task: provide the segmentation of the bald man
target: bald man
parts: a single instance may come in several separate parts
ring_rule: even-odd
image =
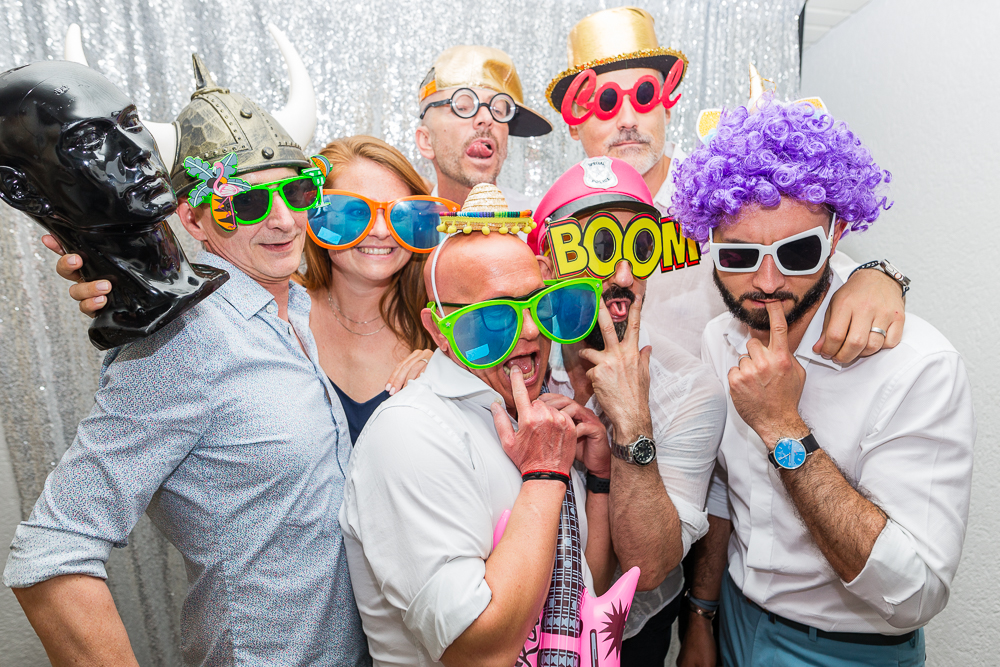
[[[553,569],[563,498],[574,499],[581,543],[586,548],[582,576],[589,591],[605,592],[615,567],[608,524],[608,495],[588,492],[582,476],[572,468],[575,458],[597,473],[610,471],[610,453],[605,430],[592,412],[576,404],[556,410],[540,398],[551,342],[542,334],[527,304],[523,311],[523,324],[510,355],[490,368],[476,369],[465,366],[438,321],[462,306],[501,298],[519,300],[545,288],[535,254],[516,236],[474,234],[449,238],[426,264],[425,284],[443,314],[425,308],[421,319],[438,346],[424,374],[375,410],[353,451],[341,517],[354,589],[375,664],[506,665],[514,665],[543,608]],[[512,511],[502,540],[493,548],[494,527],[507,509]],[[530,471],[556,471],[546,479],[521,480]]]

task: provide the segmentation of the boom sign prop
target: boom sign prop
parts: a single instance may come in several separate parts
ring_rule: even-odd
[[[647,213],[641,213],[632,218],[623,230],[617,218],[608,212],[594,213],[584,225],[573,218],[547,223],[546,240],[557,278],[565,278],[585,273],[603,280],[613,275],[618,262],[624,260],[630,263],[633,275],[638,278],[647,278],[658,267],[664,272],[700,264],[701,253],[699,245],[681,234],[680,225],[669,218],[658,219]]]

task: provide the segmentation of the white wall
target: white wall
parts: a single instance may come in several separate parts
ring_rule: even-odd
[[[907,307],[937,326],[964,356],[971,378],[979,429],[970,517],[964,553],[948,607],[926,629],[928,665],[938,666],[1000,665],[1000,570],[996,553],[1000,550],[1000,450],[996,447],[1000,415],[1000,354],[997,340],[999,304],[997,278],[1000,259],[1000,216],[996,210],[1000,185],[1000,47],[997,30],[1000,25],[1000,3],[978,0],[944,3],[931,0],[874,0],[804,52],[801,95],[820,95],[834,116],[847,122],[870,148],[879,164],[893,173],[893,206],[869,232],[847,241],[846,251],[858,261],[887,257],[914,279]]]

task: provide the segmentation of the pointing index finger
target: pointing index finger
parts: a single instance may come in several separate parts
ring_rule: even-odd
[[[770,325],[770,337],[768,348],[770,351],[787,350],[787,324],[783,308],[782,301],[778,300],[766,302],[766,307],[768,312]]]
[[[520,368],[516,365],[512,365],[510,373],[510,379],[512,394],[518,412],[519,422],[522,415],[526,415],[530,409],[531,405]]]

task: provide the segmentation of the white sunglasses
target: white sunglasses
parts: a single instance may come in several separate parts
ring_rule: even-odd
[[[718,271],[747,273],[757,271],[761,265],[765,256],[771,255],[780,273],[787,276],[815,274],[830,255],[835,231],[836,212],[831,217],[829,234],[825,233],[821,226],[786,238],[769,245],[746,243],[715,243],[709,233],[709,252]]]

